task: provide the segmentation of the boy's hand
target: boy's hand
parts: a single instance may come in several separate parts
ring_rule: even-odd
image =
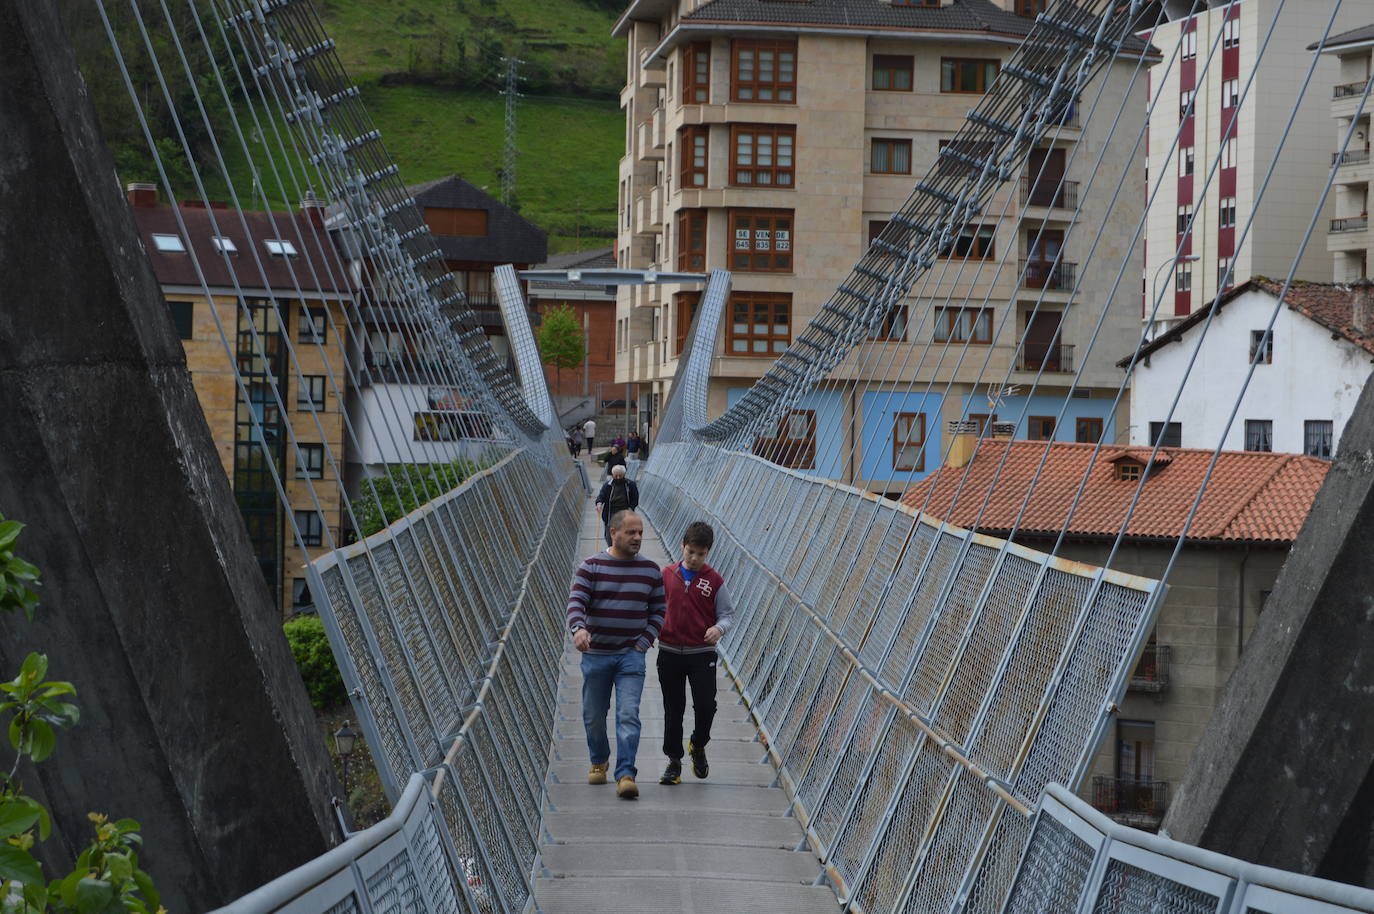
[[[589,633],[584,627],[573,633],[573,643],[576,649],[580,652],[586,652],[590,646],[590,637]]]
[[[714,645],[718,643],[724,634],[719,627],[713,625],[706,630],[704,634],[704,640],[710,645]]]

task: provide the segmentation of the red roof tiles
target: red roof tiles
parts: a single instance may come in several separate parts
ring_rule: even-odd
[[[1045,463],[1017,528],[1023,533],[1057,534],[1067,521],[1070,536],[1116,536],[1137,489],[1137,482],[1118,478],[1117,463],[1133,458],[1143,466],[1150,454],[1150,447],[1104,447],[1094,460],[1094,445],[990,438],[981,442],[969,466],[961,468],[946,467],[914,485],[902,501],[957,525],[991,533],[1011,531],[1043,458]],[[1298,534],[1329,467],[1329,461],[1292,454],[1222,451],[1188,535],[1190,541],[1291,542]],[[1126,533],[1135,538],[1178,538],[1213,456],[1210,450],[1169,448],[1169,463],[1151,468]],[[1070,519],[1067,514],[1086,472],[1087,480],[1081,500]]]

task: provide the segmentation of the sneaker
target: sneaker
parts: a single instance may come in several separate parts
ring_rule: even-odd
[[[704,749],[705,748],[697,747],[690,741],[688,743],[688,753],[692,762],[692,769],[694,776],[700,779],[704,779],[708,777],[709,771],[709,766]]]
[[[617,782],[617,795],[622,799],[632,800],[638,798],[639,794],[639,790],[633,777],[627,775],[619,778]]]
[[[607,774],[609,763],[591,764],[588,776],[588,785],[603,785],[607,783]]]
[[[663,785],[676,785],[681,783],[681,761],[678,759],[670,759],[658,782]]]

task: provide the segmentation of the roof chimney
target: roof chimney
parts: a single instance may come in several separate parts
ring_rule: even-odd
[[[989,437],[996,439],[1008,439],[1014,437],[1016,427],[1016,423],[1012,422],[991,422],[989,429]]]
[[[945,463],[948,468],[958,468],[966,466],[972,460],[977,447],[979,427],[977,421],[965,421],[951,420],[948,424],[948,431],[950,438],[950,444]]]
[[[1367,278],[1362,278],[1350,284],[1352,295],[1352,326],[1356,333],[1362,336],[1374,333],[1374,282]]]
[[[149,207],[156,206],[158,201],[157,185],[153,183],[139,182],[129,182],[126,187],[128,203],[136,207]]]
[[[313,191],[308,189],[300,204],[300,208],[314,227],[323,230],[324,226],[325,203],[316,196]]]

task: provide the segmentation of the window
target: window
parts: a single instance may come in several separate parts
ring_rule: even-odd
[[[816,414],[814,410],[792,410],[781,418],[773,438],[757,438],[754,445],[754,453],[781,466],[798,469],[813,469],[815,465],[816,433]]]
[[[1175,291],[1179,293],[1191,292],[1192,263],[1180,263],[1176,266],[1175,277]]]
[[[294,511],[294,522],[300,534],[304,546],[321,546],[323,539],[323,518],[317,511]]]
[[[281,257],[297,257],[299,253],[291,241],[282,239],[266,239],[264,243],[269,255]]]
[[[1222,197],[1219,202],[1218,213],[1218,224],[1220,228],[1234,227],[1236,223],[1236,197]]]
[[[730,184],[740,186],[764,186],[793,187],[795,127],[788,125],[766,126],[736,125],[731,128],[731,144],[732,152]]]
[[[1324,459],[1331,459],[1333,454],[1333,420],[1306,420],[1304,424],[1304,454]]]
[[[908,309],[905,304],[899,304],[892,307],[884,316],[880,326],[874,329],[868,338],[872,341],[903,341],[907,339]]]
[[[1217,284],[1218,290],[1223,290],[1231,287],[1234,282],[1234,277],[1230,275],[1232,267],[1232,258],[1228,257],[1224,257],[1218,259],[1217,272]]]
[[[1115,475],[1116,479],[1124,481],[1138,481],[1141,477],[1143,469],[1143,464],[1131,461],[1123,461],[1117,463],[1115,469]]]
[[[1197,49],[1197,32],[1194,30],[1183,33],[1181,40],[1181,59],[1186,60],[1192,59],[1196,57]]]
[[[1189,176],[1194,173],[1194,158],[1195,148],[1192,146],[1180,147],[1178,159],[1179,163],[1178,173],[1180,177]]]
[[[1273,339],[1272,334],[1265,330],[1252,330],[1250,334],[1250,341],[1248,361],[1257,364],[1272,364],[1272,349]]]
[[[710,42],[691,42],[684,47],[682,63],[682,99],[685,104],[706,104],[709,100],[710,58]]]
[[[1245,450],[1267,452],[1272,451],[1272,420],[1245,420]]]
[[[982,93],[986,92],[996,78],[1000,68],[1000,61],[993,59],[941,58],[941,92]]]
[[[948,342],[990,344],[992,340],[991,322],[992,318],[992,308],[969,308],[935,307],[935,342]]]
[[[796,103],[796,80],[797,46],[795,41],[745,40],[732,41],[732,68],[731,97],[732,101]]]
[[[894,471],[912,471],[919,472],[924,471],[925,413],[898,412],[894,415],[892,434],[892,463]]]
[[[680,182],[683,189],[707,186],[708,164],[708,129],[704,126],[689,126],[680,130],[681,174]]]
[[[792,210],[731,210],[729,216],[729,241],[728,261],[730,271],[792,273],[792,247],[791,243],[793,216]]]
[[[869,220],[867,239],[869,245],[880,236],[890,223],[890,220]]]
[[[1161,422],[1150,422],[1150,444],[1162,447],[1182,447],[1181,438],[1181,422],[1172,421],[1167,423]]]
[[[1027,432],[1029,440],[1040,440],[1044,441],[1053,440],[1056,422],[1055,417],[1049,416],[1030,416],[1028,420]]]
[[[678,214],[677,225],[677,270],[684,272],[705,272],[705,264],[707,212],[702,209],[681,209]]]
[[[947,149],[980,162],[995,156],[996,148],[993,143],[984,141],[941,139],[938,146],[942,153]],[[948,155],[939,155],[936,161],[936,169],[938,174],[963,175],[977,174],[982,169]]]
[[[911,174],[911,139],[882,139],[874,138],[872,142],[870,172],[876,174]]]
[[[1029,17],[1033,17],[1045,11],[1048,5],[1048,0],[1016,0],[1016,12],[1020,15]]]
[[[158,234],[154,233],[152,237],[156,250],[160,252],[185,252],[186,249],[182,240],[179,236],[170,234]]]
[[[1220,168],[1232,168],[1236,167],[1237,159],[1237,138],[1231,137],[1222,144]]]
[[[1238,47],[1240,42],[1239,29],[1239,19],[1235,17],[1227,19],[1223,25],[1223,40],[1222,45],[1223,49]]]
[[[299,460],[296,467],[295,478],[324,479],[324,444],[298,444]]]
[[[448,236],[484,237],[488,235],[488,225],[489,217],[488,210],[479,208],[435,207],[424,207],[425,220],[434,234]]]
[[[292,578],[292,608],[298,612],[308,612],[313,611],[313,600],[306,578]]]
[[[1096,443],[1101,440],[1103,432],[1103,420],[1099,417],[1078,417],[1075,421],[1075,442]]]
[[[1179,111],[1181,120],[1192,116],[1192,104],[1194,99],[1195,93],[1194,89],[1180,91]]]
[[[321,308],[302,307],[300,313],[300,321],[298,337],[299,341],[323,344],[326,340],[327,327],[325,310]]]
[[[737,292],[731,298],[731,321],[727,335],[727,352],[732,355],[773,357],[785,351],[790,341],[790,317],[791,297],[790,293]]]
[[[1177,213],[1176,233],[1180,235],[1186,234],[1189,230],[1193,214],[1193,207],[1191,203],[1178,206]]]
[[[325,387],[326,377],[318,375],[303,375],[298,386],[297,395],[297,406],[305,408],[323,409],[325,403]]]
[[[674,307],[676,319],[676,353],[680,354],[683,350],[700,301],[701,292],[681,292],[674,295]]]
[[[879,91],[912,91],[913,87],[914,60],[913,56],[875,54],[873,58],[872,89]]]
[[[995,255],[995,225],[970,225],[964,227],[954,242],[940,253],[940,257],[970,259],[993,259]]]
[[[941,0],[891,0],[892,5],[899,6],[937,7],[941,6]]]
[[[1223,109],[1236,107],[1239,102],[1239,80],[1234,78],[1222,81],[1221,105]]]
[[[178,301],[168,301],[167,305],[179,338],[185,340],[192,339],[193,331],[194,303],[190,302]]]
[[[223,253],[231,255],[237,254],[237,248],[233,240],[225,236],[212,236],[212,244],[217,253]]]

